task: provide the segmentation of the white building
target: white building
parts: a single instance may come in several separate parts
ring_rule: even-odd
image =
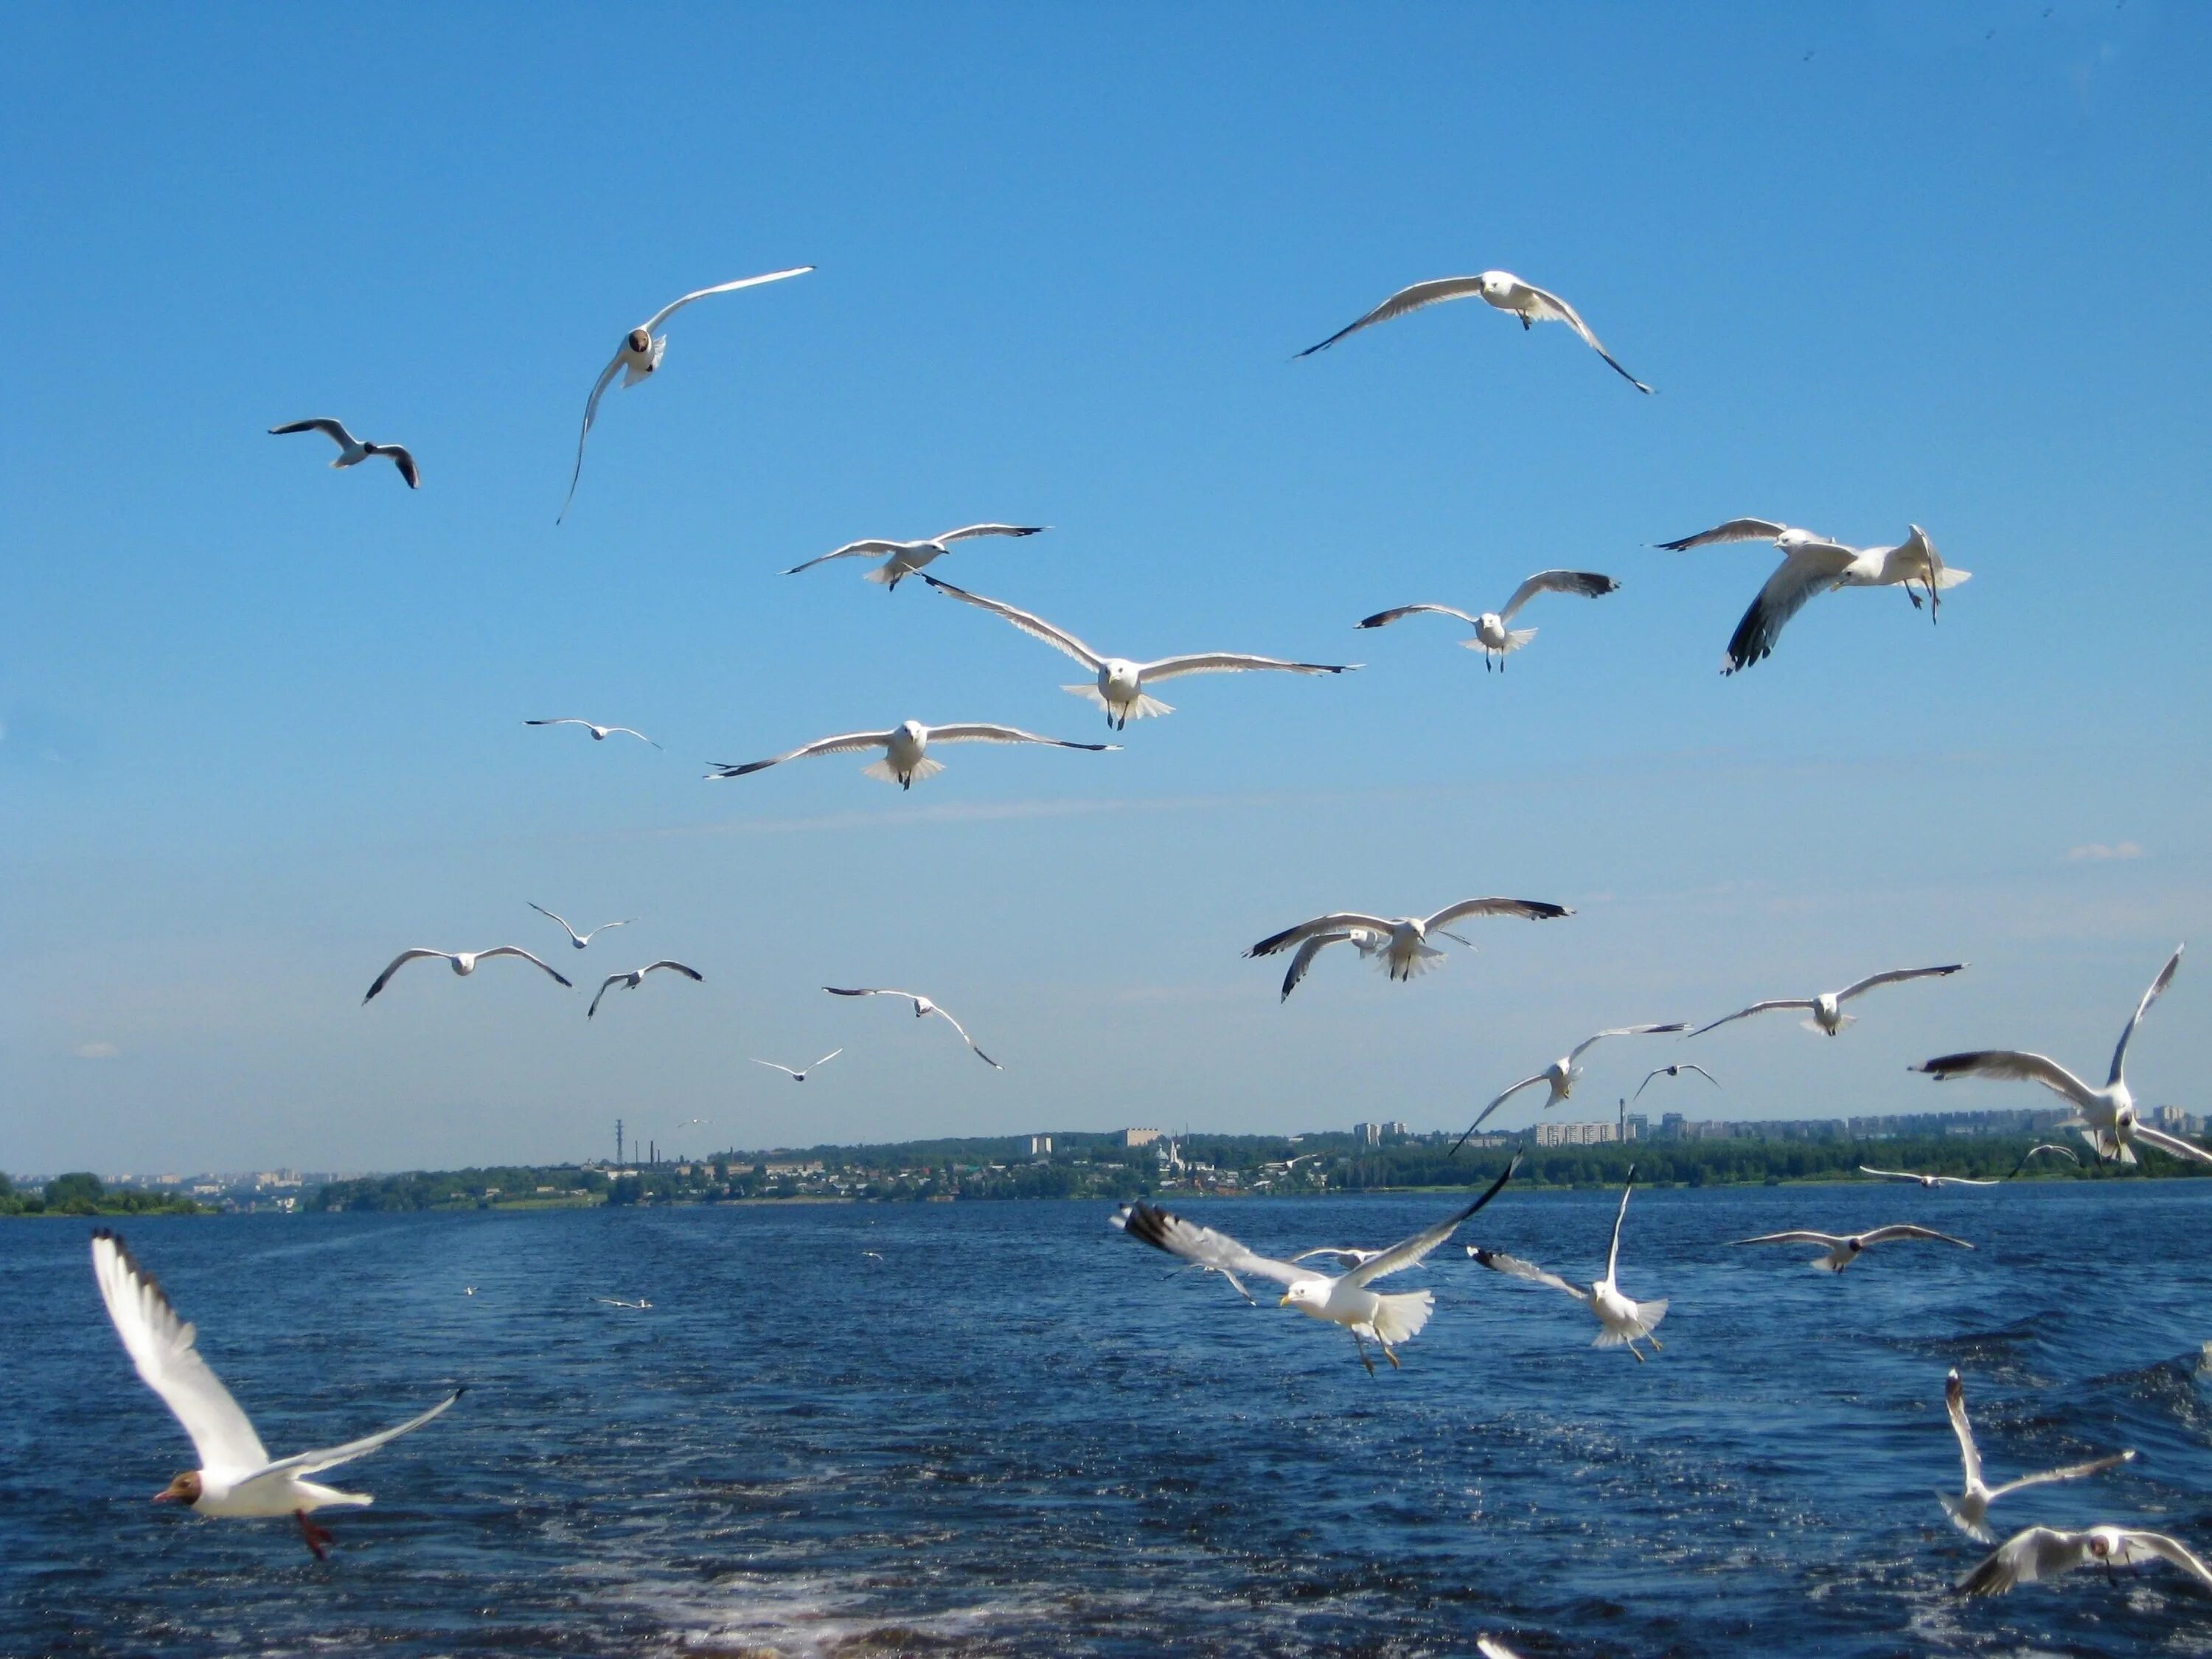
[[[1621,1138],[1619,1125],[1608,1122],[1590,1122],[1577,1123],[1544,1122],[1537,1125],[1534,1131],[1535,1144],[1540,1147],[1601,1144],[1617,1141]]]
[[[1053,1151],[1052,1137],[1048,1134],[1034,1134],[1029,1137],[1029,1152],[1031,1157],[1048,1156]]]

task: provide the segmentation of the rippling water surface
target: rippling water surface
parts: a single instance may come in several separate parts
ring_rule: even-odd
[[[191,1456],[179,1429],[136,1379],[100,1310],[77,1222],[1,1225],[0,1651],[42,1654],[1463,1654],[1491,1631],[1531,1655],[2212,1654],[2212,1598],[2162,1567],[1956,1603],[1945,1589],[1979,1553],[1947,1525],[1933,1495],[1959,1473],[1940,1398],[1946,1367],[1962,1369],[1993,1479],[2127,1445],[2143,1455],[2116,1474],[2005,1499],[2003,1525],[2139,1522],[2212,1546],[2212,1377],[2203,1370],[2212,1182],[2027,1186],[1953,1195],[1868,1187],[1640,1192],[1624,1240],[1624,1289],[1673,1301],[1654,1364],[1586,1346],[1595,1325],[1565,1297],[1483,1273],[1455,1246],[1397,1284],[1434,1287],[1439,1309],[1401,1371],[1368,1376],[1346,1334],[1185,1272],[1108,1230],[1104,1204],[1026,1203],[139,1221],[128,1233],[279,1455],[382,1426],[465,1382],[472,1391],[447,1417],[343,1473],[376,1506],[330,1516],[340,1545],[319,1565],[285,1523],[206,1522],[146,1501]],[[1449,1206],[1435,1194],[1186,1206],[1264,1250],[1394,1241]],[[1601,1269],[1612,1196],[1508,1192],[1468,1235],[1583,1279]],[[1980,1245],[1885,1247],[1838,1278],[1809,1273],[1791,1249],[1729,1249],[1725,1240],[1789,1225],[1852,1228],[1919,1219]],[[650,1299],[646,1312],[598,1305],[596,1294]]]

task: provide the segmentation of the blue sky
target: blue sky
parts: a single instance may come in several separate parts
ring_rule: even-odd
[[[2207,317],[2209,14],[2168,3],[1574,9],[1524,31],[1475,8],[1013,8],[14,10],[0,20],[0,300],[21,349],[0,454],[8,596],[0,608],[0,1163],[19,1169],[419,1165],[599,1153],[613,1116],[684,1146],[1149,1123],[1290,1131],[1381,1115],[1445,1127],[1599,1024],[1713,1014],[1907,963],[1970,958],[1969,974],[1886,994],[1832,1044],[1781,1020],[1604,1051],[1570,1115],[1598,1115],[1650,1066],[1694,1054],[1727,1091],[1644,1103],[1747,1117],[2043,1103],[2024,1089],[1908,1079],[1903,1066],[1951,1046],[2031,1045],[2093,1070],[2166,949],[2207,932]],[[702,768],[913,715],[1100,736],[1065,659],[913,583],[888,596],[848,566],[775,574],[842,541],[999,518],[1052,524],[1049,535],[962,550],[945,574],[1134,656],[1219,647],[1366,663],[1355,676],[1191,679],[1114,755],[967,747],[904,795],[837,757],[708,785]],[[1893,591],[1819,599],[1763,665],[1724,680],[1721,649],[1771,553],[1648,545],[1742,513],[1885,542],[1917,520],[1973,580],[1932,627]],[[1326,959],[1287,1007],[1244,945],[1327,908],[1418,912],[1480,891],[1571,902],[1571,921],[1480,926],[1479,951],[1409,987]],[[1495,265],[1565,293],[1656,397],[1638,397],[1571,337],[1462,303],[1289,361],[1406,282]],[[1425,621],[1355,635],[1357,617],[1413,599],[1483,609],[1546,565],[1611,572],[1618,595],[1533,605],[1540,640],[1501,678]],[[817,274],[686,311],[651,384],[608,394],[569,522],[554,526],[585,392],[623,331],[689,288],[803,262]],[[399,947],[538,946],[581,980],[669,954],[701,966],[601,1010],[508,964],[462,983],[416,968],[366,1009],[360,992]],[[2212,1035],[2203,963],[2188,965],[2132,1056],[2139,1093],[2198,1108]],[[319,413],[416,448],[424,487],[325,467],[326,446],[264,429]],[[1007,1066],[989,1073],[940,1030],[815,988],[855,981],[931,990]],[[520,724],[568,713],[642,727],[665,753]],[[529,901],[577,920],[641,919],[577,955]],[[746,1059],[803,1060],[848,1048],[803,1093]]]

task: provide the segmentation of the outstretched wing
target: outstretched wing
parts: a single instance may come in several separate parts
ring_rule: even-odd
[[[2212,1588],[2212,1569],[2182,1544],[2169,1536],[2154,1533],[2122,1529],[2118,1548],[2130,1561],[2138,1553],[2158,1556],[2191,1575],[2208,1588]]]
[[[2021,1531],[1997,1548],[1955,1586],[1954,1595],[1983,1595],[2007,1593],[2020,1583],[2030,1583],[2081,1566],[2088,1559],[2087,1534],[2039,1527]]]
[[[1945,1387],[1946,1410],[1960,1451],[1966,1486],[1970,1490],[1983,1480],[1982,1463],[1967,1414],[1962,1382],[1955,1368],[1948,1371]]]
[[[1387,935],[1391,932],[1391,923],[1385,919],[1360,913],[1332,913],[1299,924],[1260,941],[1243,953],[1248,958],[1271,955],[1321,933],[1370,933]]]
[[[1605,1281],[1609,1284],[1616,1281],[1619,1246],[1626,1209],[1632,1192],[1636,1170],[1635,1164],[1632,1164],[1628,1170],[1610,1242]]]
[[[1808,1230],[1790,1230],[1783,1231],[1732,1241],[1733,1244],[1741,1245],[1769,1243],[1809,1244],[1832,1249],[1846,1242],[1843,1237]]]
[[[269,429],[270,435],[283,435],[311,431],[322,433],[343,447],[350,447],[356,441],[349,432],[340,421],[328,417],[316,417],[281,425]]]
[[[1636,378],[1608,352],[1592,331],[1571,305],[1559,296],[1526,283],[1520,283],[1520,286],[1534,295],[1553,319],[1565,322],[1573,329],[1585,343],[1640,392],[1650,394],[1654,389]]]
[[[2148,1127],[2138,1122],[2131,1132],[2134,1138],[2172,1156],[2212,1163],[2212,1152],[2191,1142]]]
[[[1007,726],[993,723],[969,722],[928,727],[928,740],[932,744],[968,742],[981,742],[1007,744],[1033,744],[1099,752],[1120,750],[1120,745],[1057,739]]]
[[[2097,1104],[2095,1092],[2063,1066],[2041,1054],[2019,1051],[1972,1051],[1936,1057],[1918,1066],[1908,1068],[1945,1080],[1955,1076],[1972,1075],[2001,1079],[2033,1081],[2062,1095],[2079,1107],[2092,1108]]]
[[[1488,1103],[1452,1149],[1455,1154],[1492,1114],[1515,1094],[1523,1090],[1547,1082],[1548,1074],[1540,1073],[1518,1081]]]
[[[1586,1304],[1590,1299],[1589,1291],[1532,1263],[1506,1254],[1469,1246],[1468,1249],[1469,1256],[1483,1267],[1504,1274],[1563,1291]]]
[[[1927,977],[1947,975],[1960,971],[1967,964],[1961,963],[1906,970],[1892,970],[1869,975],[1838,991],[1836,995],[1838,1003],[1850,1000],[1877,987]]]
[[[1726,1024],[1763,1012],[1789,1009],[1812,1009],[1815,1005],[1811,999],[1787,999],[1760,1001],[1692,1030],[1686,1035],[1692,1036],[1703,1034]]]
[[[2125,1054],[2135,1030],[2151,1006],[2172,981],[2185,948],[2179,945],[2140,1000],[2133,1016],[2121,1035],[2112,1061],[2107,1086],[2120,1081],[2123,1077]]]
[[[538,966],[564,988],[573,988],[572,982],[550,965],[522,947],[512,945],[503,945],[477,953],[479,961],[502,957],[518,957]]]
[[[995,1069],[1003,1071],[1004,1067],[979,1047],[958,1020],[943,1008],[933,1004],[928,1010],[945,1020],[980,1059]]]
[[[1296,355],[1299,357],[1310,356],[1370,325],[1385,322],[1432,304],[1480,294],[1482,280],[1480,275],[1436,279],[1418,283],[1398,291],[1364,316],[1315,346]]]
[[[672,959],[660,959],[653,962],[640,970],[641,974],[648,974],[653,971],[664,969],[678,971],[696,982],[702,982],[704,975],[695,969]]]
[[[1688,1030],[1686,1021],[1668,1023],[1639,1024],[1621,1028],[1609,1028],[1594,1034],[1570,1051],[1570,1060],[1578,1060],[1583,1054],[1597,1042],[1607,1037],[1680,1032]]]
[[[796,574],[828,562],[848,557],[878,556],[896,553],[905,550],[910,544],[875,538],[865,538],[844,545],[785,570],[782,574]]]
[[[531,902],[527,902],[530,908],[561,925],[574,944],[581,946],[585,942],[584,938],[577,934],[572,926],[562,916]]]
[[[1316,955],[1328,945],[1336,943],[1364,939],[1369,936],[1350,930],[1334,930],[1312,935],[1304,940],[1292,958],[1282,984],[1279,1000],[1285,1000],[1306,975]]]
[[[1355,623],[1356,629],[1374,629],[1386,626],[1406,617],[1417,614],[1441,614],[1454,617],[1471,626],[1476,625],[1478,620],[1475,617],[1455,608],[1441,605],[1423,603],[1400,606],[1376,613]]]
[[[1235,1281],[1238,1276],[1261,1277],[1287,1285],[1318,1276],[1288,1262],[1261,1256],[1228,1235],[1196,1224],[1141,1200],[1123,1207],[1112,1220],[1130,1237],[1200,1267],[1223,1273]]]
[[[419,489],[419,469],[411,452],[403,446],[385,444],[376,446],[374,453],[391,459],[410,489]]]
[[[1174,656],[1141,665],[1141,678],[1146,682],[1162,681],[1194,674],[1267,671],[1288,672],[1303,674],[1335,674],[1352,671],[1358,665],[1325,665],[1286,660],[1241,653],[1210,653]]]
[[[1709,544],[1748,541],[1774,541],[1789,527],[1780,523],[1752,518],[1738,518],[1686,538],[1657,544],[1662,550],[1685,550]]]
[[[2087,1478],[2124,1465],[2134,1460],[2137,1454],[2132,1449],[2086,1462],[2022,1476],[1990,1490],[1990,1495],[1992,1499],[2024,1488]]]
[[[1455,921],[1474,916],[1506,916],[1533,920],[1559,919],[1574,914],[1571,908],[1540,901],[1501,897],[1480,897],[1461,901],[1433,914],[1425,920],[1424,930],[1434,932]]]
[[[256,1474],[281,1474],[296,1477],[309,1475],[353,1461],[405,1434],[421,1427],[447,1411],[467,1391],[460,1387],[427,1411],[389,1429],[334,1447],[305,1452],[273,1462]]]
[[[1858,1236],[1863,1244],[1868,1246],[1886,1242],[1922,1239],[1944,1243],[1972,1250],[1976,1248],[1966,1241],[1922,1226],[1911,1224],[1892,1224],[1870,1230]]]
[[[1793,549],[1767,580],[1741,619],[1727,647],[1729,666],[1724,672],[1732,673],[1770,655],[1783,628],[1812,598],[1833,587],[1837,578],[1855,556],[1850,549],[1826,544],[1809,544]]]
[[[994,523],[984,523],[968,526],[944,532],[933,539],[940,545],[946,546],[963,540],[988,537],[1026,537],[1039,533],[1050,526],[1019,526]]]
[[[1038,617],[1001,602],[970,592],[923,572],[923,580],[936,590],[1005,619],[1023,632],[1054,647],[1095,672],[1103,665],[1103,657],[1079,638]]]
[[[619,349],[599,377],[588,398],[580,428],[571,482],[560,514],[556,515],[556,526],[564,519],[580,477],[580,467],[589,432],[592,428],[604,392],[623,365],[625,352]]]
[[[899,998],[919,1004],[922,1000],[915,994],[905,991],[878,988],[845,988],[823,987],[828,994],[848,997],[859,997],[884,995]]]
[[[1656,1068],[1648,1073],[1632,1098],[1632,1102],[1640,1096],[1650,1080],[1661,1075],[1674,1076],[1684,1071],[1694,1072],[1717,1087],[1720,1086],[1717,1079],[1709,1071],[1692,1062],[1678,1062],[1663,1067]]]
[[[677,312],[698,300],[712,295],[779,281],[811,271],[817,268],[810,265],[763,274],[716,285],[686,294],[658,312],[641,326],[649,336]]]
[[[595,1017],[596,1010],[608,988],[628,980],[629,975],[624,972],[617,972],[607,976],[594,996],[587,1010],[587,1018]]]
[[[378,995],[398,969],[410,961],[428,957],[452,960],[450,953],[426,948],[414,948],[401,952],[377,977],[363,998],[364,1003]]]
[[[1510,622],[1520,609],[1536,594],[1549,592],[1563,592],[1584,597],[1600,597],[1615,592],[1620,585],[1615,578],[1597,573],[1554,569],[1533,574],[1518,586],[1499,614],[1501,622]]]
[[[1458,1226],[1484,1207],[1502,1191],[1517,1170],[1523,1155],[1516,1152],[1507,1168],[1479,1198],[1433,1225],[1402,1241],[1344,1275],[1344,1283],[1358,1287],[1419,1262],[1434,1249],[1447,1241]]]
[[[777,1063],[755,1058],[752,1062],[777,1071],[793,1078],[799,1078],[802,1073]]]
[[[893,734],[890,731],[854,732],[828,737],[758,762],[738,764],[709,763],[717,769],[708,775],[711,779],[728,779],[749,775],[793,759],[878,747],[887,747]]]
[[[119,1235],[102,1226],[92,1234],[91,1252],[95,1278],[108,1314],[142,1380],[162,1400],[188,1433],[204,1469],[237,1472],[258,1468],[270,1460],[248,1418],[196,1350],[196,1328],[179,1318],[159,1283],[136,1261]]]

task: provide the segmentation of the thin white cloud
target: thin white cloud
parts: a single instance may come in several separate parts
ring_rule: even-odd
[[[105,1040],[88,1042],[78,1045],[71,1051],[78,1058],[95,1060],[112,1059],[118,1056],[122,1051],[117,1044]]]
[[[2069,861],[2099,861],[2133,860],[2146,856],[2143,847],[2131,841],[2124,841],[2112,844],[2090,843],[2071,848],[2065,855]]]

